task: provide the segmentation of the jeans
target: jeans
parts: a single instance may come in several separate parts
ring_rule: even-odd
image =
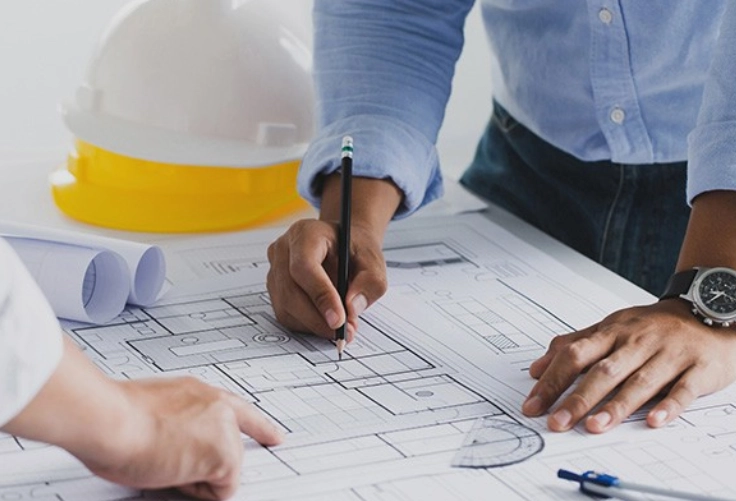
[[[644,165],[619,164],[608,161],[584,162],[547,143],[520,124],[495,102],[493,115],[479,144],[473,161],[461,178],[461,183],[471,191],[520,217],[536,227],[655,295],[661,294],[669,277],[673,273],[690,213],[685,194],[686,162]]]

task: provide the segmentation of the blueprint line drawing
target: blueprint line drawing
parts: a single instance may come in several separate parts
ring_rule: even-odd
[[[152,307],[130,307],[107,325],[64,324],[65,331],[100,369],[113,378],[191,376],[241,396],[266,414],[288,436],[283,444],[268,449],[243,436],[246,453],[237,500],[304,499],[321,500],[389,501],[440,498],[454,500],[492,497],[505,500],[572,499],[578,494],[555,478],[558,467],[582,470],[601,467],[632,480],[669,485],[676,473],[682,488],[734,496],[736,480],[719,472],[736,469],[736,407],[732,389],[698,401],[666,429],[653,431],[634,418],[608,434],[592,436],[578,427],[564,435],[547,432],[545,418],[523,417],[519,408],[534,383],[526,370],[532,361],[543,354],[553,337],[586,326],[623,305],[621,300],[514,237],[479,215],[400,223],[385,237],[389,292],[361,316],[358,333],[339,361],[333,341],[287,330],[277,323],[265,285],[264,256],[277,231],[253,232],[162,243],[171,265],[172,293]],[[59,449],[0,434],[0,499],[71,501],[177,501],[183,498],[174,491],[146,492],[117,486],[95,477]]]

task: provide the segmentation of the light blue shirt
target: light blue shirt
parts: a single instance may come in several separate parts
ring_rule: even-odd
[[[610,160],[617,163],[646,164],[689,160],[688,201],[706,190],[736,188],[736,7],[724,13],[727,1],[719,0],[480,0],[486,29],[497,67],[490,69],[494,96],[515,118],[547,142],[585,161]],[[392,179],[404,193],[404,203],[396,216],[407,215],[442,194],[442,181],[435,144],[450,92],[454,66],[463,45],[463,24],[474,0],[316,0],[314,14],[315,32],[315,76],[319,122],[318,134],[305,155],[299,175],[300,193],[317,206],[320,176],[338,169],[341,138],[348,133],[355,139],[354,176]]]

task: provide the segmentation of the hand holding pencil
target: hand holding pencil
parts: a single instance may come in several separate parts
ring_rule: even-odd
[[[336,340],[336,330],[345,324],[345,342],[349,343],[356,333],[360,314],[384,294],[387,286],[385,262],[382,251],[384,233],[402,198],[402,193],[391,180],[366,178],[356,174],[352,179],[349,270],[346,294],[342,297],[337,288],[339,252],[338,238],[342,205],[342,177],[339,169],[323,178],[319,219],[304,219],[296,222],[268,248],[268,257],[271,266],[267,278],[267,285],[277,320],[285,327],[294,331],[312,333],[331,340]],[[340,137],[335,147],[335,160],[342,141]]]

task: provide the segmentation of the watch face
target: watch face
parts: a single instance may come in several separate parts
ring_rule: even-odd
[[[701,307],[706,309],[715,317],[721,319],[732,317],[736,312],[736,275],[732,270],[715,268],[703,274],[699,281],[697,288],[697,297]]]

